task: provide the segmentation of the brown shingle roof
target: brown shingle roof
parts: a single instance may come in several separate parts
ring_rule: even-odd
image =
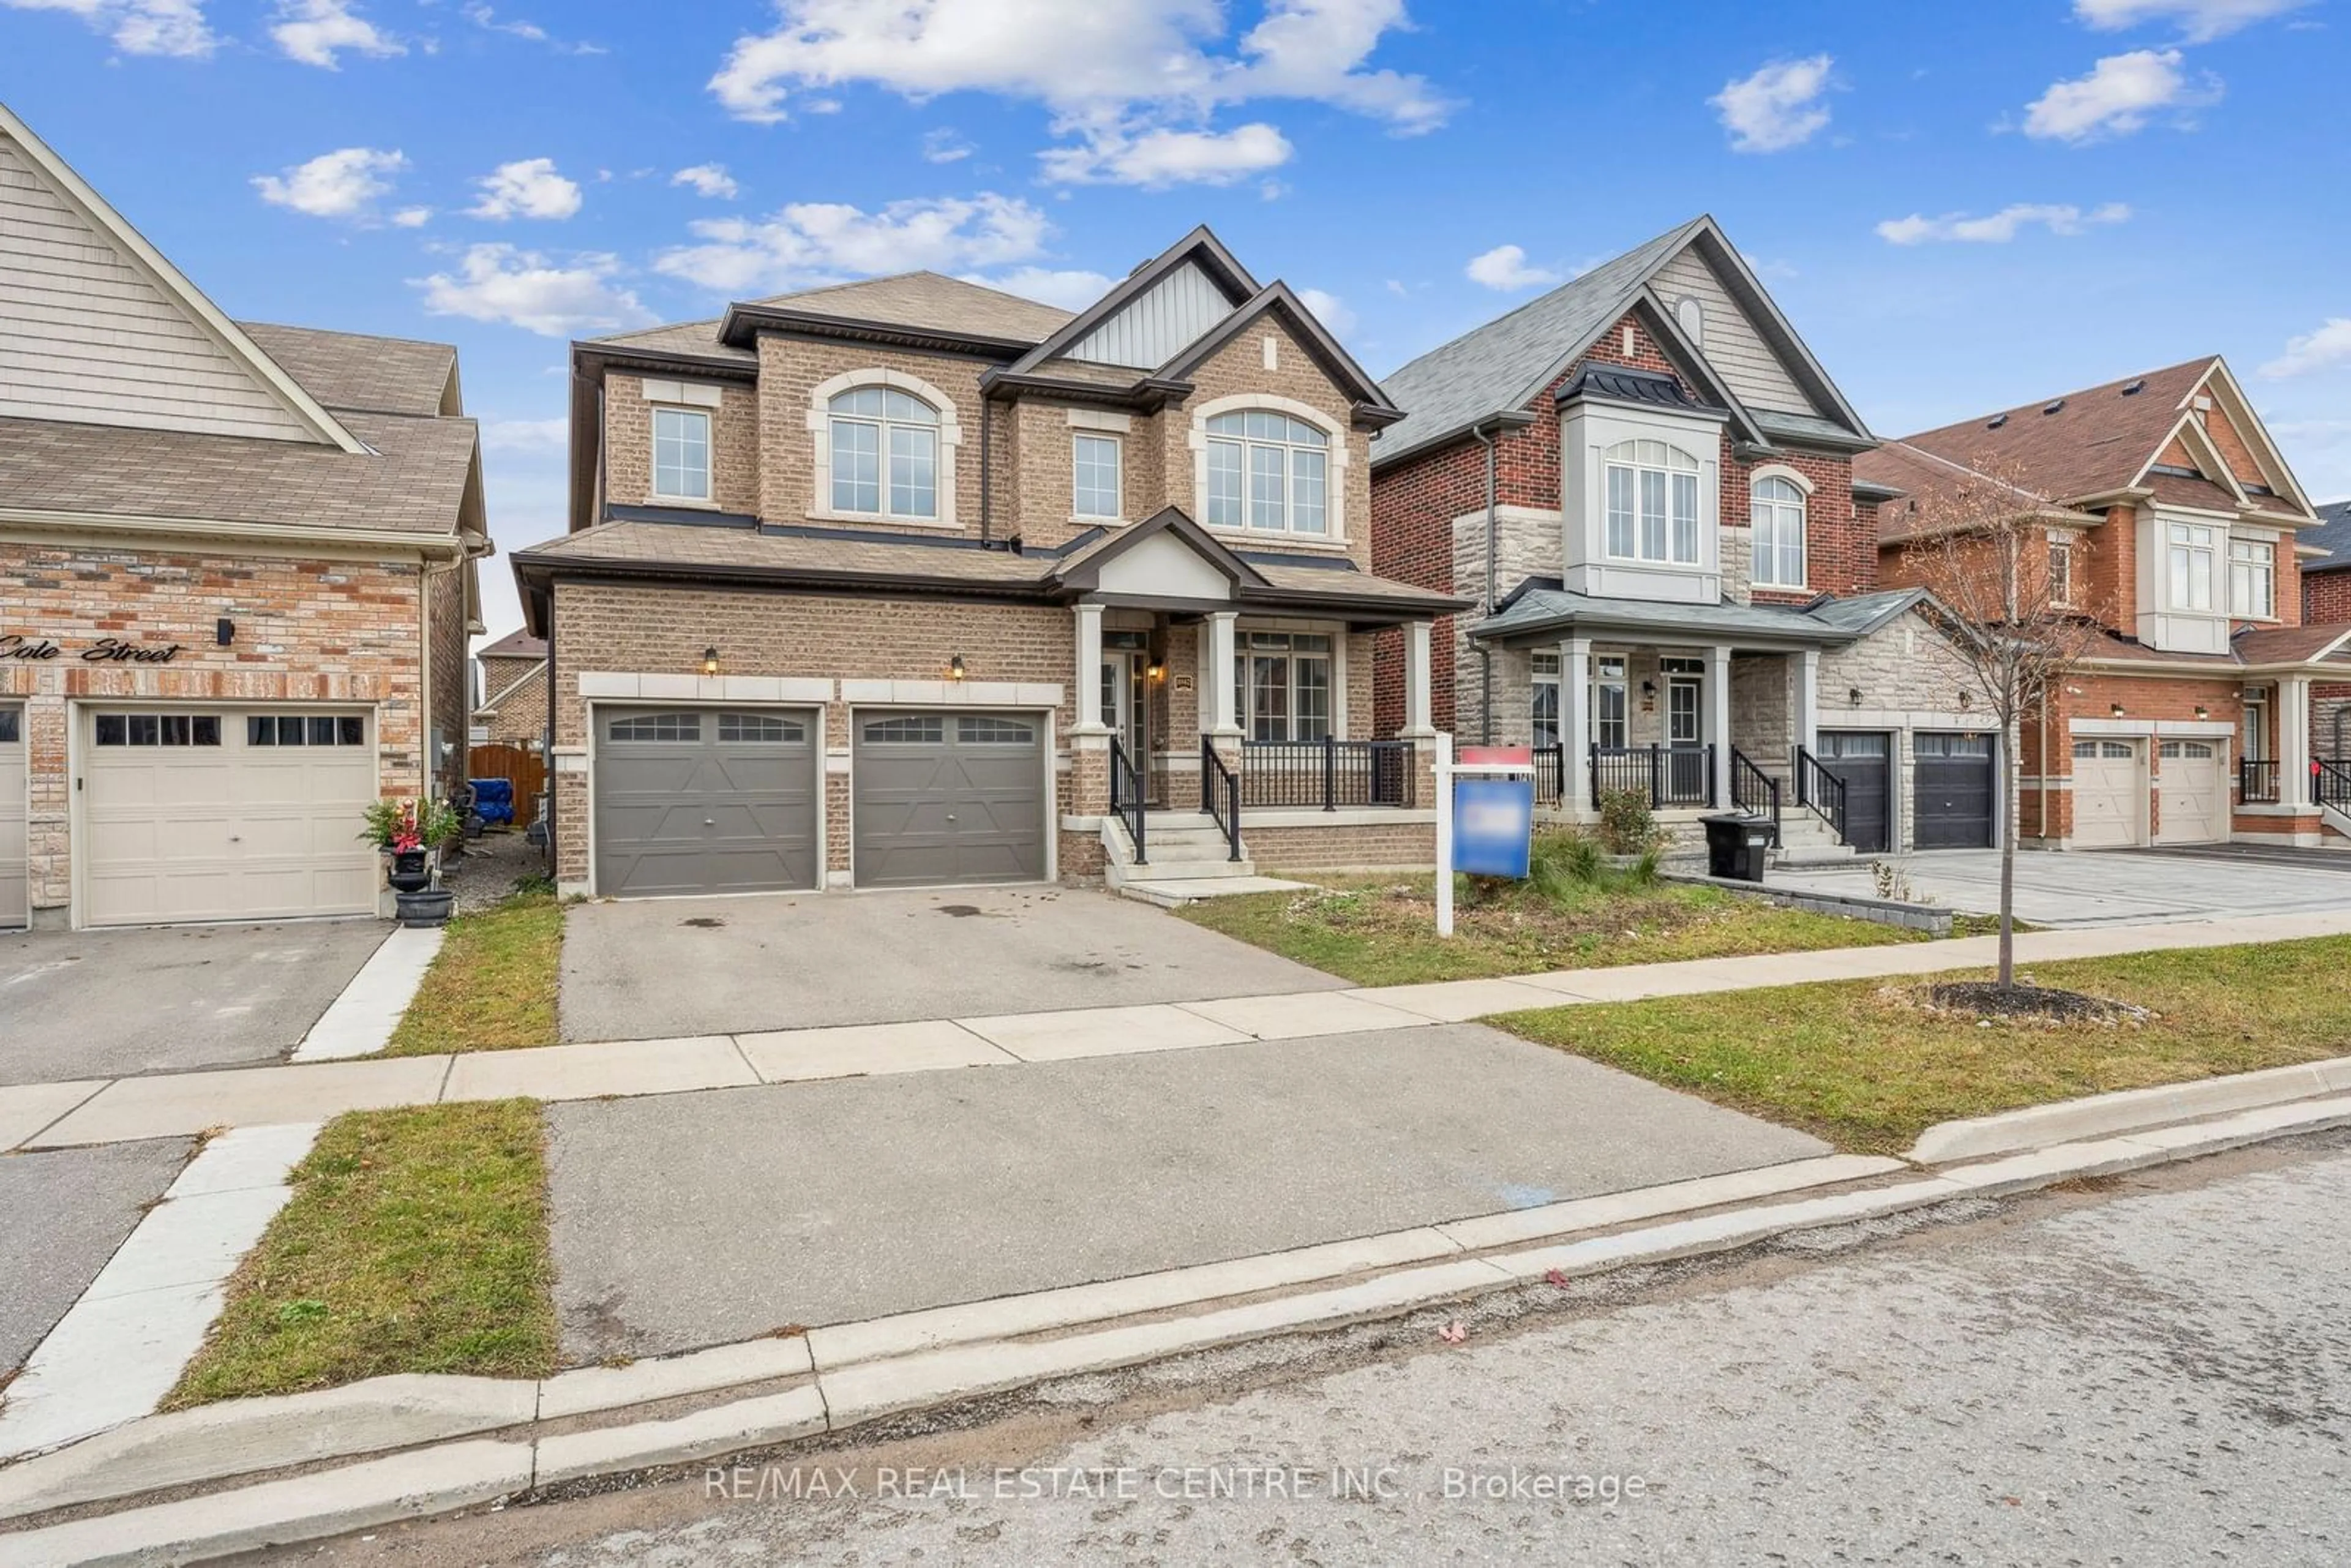
[[[747,303],[845,319],[950,330],[1040,342],[1071,318],[1069,311],[931,271],[918,271],[772,297]]]
[[[586,343],[655,352],[734,360],[756,365],[756,352],[721,342],[717,336],[719,321],[716,319],[671,324],[585,340]]]
[[[439,415],[456,365],[456,349],[447,344],[264,323],[240,322],[239,327],[320,403],[332,410],[364,410],[428,417]]]
[[[2208,357],[2010,409],[1997,429],[1991,425],[2001,413],[1988,414],[1902,438],[1910,446],[1965,465],[2013,472],[2022,483],[2054,499],[2067,501],[2128,486],[2179,417],[2182,402],[2218,361]],[[2143,389],[2126,397],[2124,388],[2143,381]],[[2063,402],[2056,413],[2043,413],[2046,405]]]
[[[483,659],[508,658],[517,659],[542,659],[548,654],[548,643],[544,639],[532,635],[527,628],[519,628],[481,649],[476,656]]]
[[[2299,663],[2316,658],[2346,634],[2346,628],[2339,623],[2252,629],[2238,633],[2232,642],[2232,650],[2245,663],[2257,664]]]
[[[1895,542],[1916,537],[1919,521],[1933,516],[1938,506],[1949,501],[1967,484],[1986,482],[1987,477],[1902,441],[1888,441],[1875,450],[1855,455],[1853,467],[1855,480],[1886,485],[1904,492],[1904,496],[1879,507],[1879,541]],[[2041,497],[2024,490],[2013,490],[2022,507],[2040,508],[2050,505]],[[2078,517],[2085,524],[2097,519],[2084,512]]]
[[[2168,505],[2232,514],[2240,510],[2240,503],[2234,494],[2215,482],[2204,478],[2166,474],[2150,474],[2145,483],[2157,501]]]

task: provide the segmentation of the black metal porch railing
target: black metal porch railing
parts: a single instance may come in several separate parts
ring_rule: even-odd
[[[1713,806],[1716,802],[1714,782],[1714,746],[1710,745],[1633,747],[1591,747],[1588,762],[1594,802],[1608,794],[1629,790],[1646,794],[1652,808]]]
[[[1566,749],[1563,744],[1533,747],[1535,799],[1539,804],[1558,805],[1564,803],[1566,791]]]
[[[1328,738],[1314,742],[1244,742],[1240,775],[1240,803],[1250,809],[1318,809],[1328,811],[1356,807],[1405,807],[1411,805],[1414,747],[1407,740],[1342,740]]]
[[[1812,810],[1829,825],[1842,843],[1846,839],[1846,782],[1825,768],[1810,751],[1801,747],[1796,749],[1794,769],[1798,804]]]
[[[1147,780],[1137,760],[1129,757],[1119,735],[1111,737],[1109,792],[1111,811],[1125,824],[1133,844],[1134,864],[1147,864],[1145,832]]]
[[[2275,804],[2280,802],[2280,765],[2277,759],[2261,759],[2248,758],[2239,760],[2239,789],[2241,804]]]
[[[2313,802],[2342,812],[2351,812],[2351,760],[2314,758],[2312,763],[2311,795]]]
[[[1764,774],[1750,758],[1734,747],[1731,753],[1731,793],[1733,806],[1745,812],[1768,816],[1772,823],[1772,841],[1774,848],[1780,846],[1782,832],[1782,800],[1779,782]]]
[[[1203,737],[1201,753],[1202,811],[1210,817],[1226,839],[1229,861],[1238,862],[1243,859],[1240,829],[1241,797],[1240,778],[1217,751],[1212,739]]]

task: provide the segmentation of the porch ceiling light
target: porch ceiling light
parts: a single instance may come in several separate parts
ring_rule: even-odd
[[[967,673],[965,659],[958,653],[952,656],[949,662],[947,673],[950,679],[960,682],[966,678]]]
[[[705,648],[702,655],[701,667],[703,674],[706,676],[715,676],[719,673],[720,662],[718,651],[715,645]]]

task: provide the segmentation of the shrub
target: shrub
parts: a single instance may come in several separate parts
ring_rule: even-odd
[[[1598,801],[1600,812],[1599,842],[1611,854],[1638,856],[1655,853],[1665,845],[1667,836],[1657,825],[1647,795],[1637,789],[1603,790]]]

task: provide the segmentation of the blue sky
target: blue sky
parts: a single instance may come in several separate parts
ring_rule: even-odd
[[[1702,210],[1715,214],[1873,427],[1890,435],[2213,351],[2227,355],[2318,498],[2351,494],[2351,138],[2339,102],[2351,56],[2351,0],[1986,0],[1973,5],[1520,0],[1508,6],[1433,0],[0,0],[0,95],[234,315],[457,342],[470,411],[485,420],[494,533],[507,551],[561,530],[565,343],[572,336],[715,313],[726,299],[925,266],[1072,304],[1204,220],[1258,273],[1302,288],[1376,373]],[[517,619],[502,562],[486,573],[493,632]]]

